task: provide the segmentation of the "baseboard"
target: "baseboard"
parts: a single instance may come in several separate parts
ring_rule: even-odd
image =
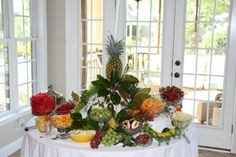
[[[204,146],[199,145],[198,148],[201,150],[205,150],[218,152],[223,153],[231,153],[229,149],[225,149],[212,147]]]
[[[7,145],[0,149],[0,157],[7,157],[15,152],[20,149],[22,144],[23,138],[22,136],[21,138],[20,138],[13,142]]]

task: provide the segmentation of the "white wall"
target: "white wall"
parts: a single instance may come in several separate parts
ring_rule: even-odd
[[[47,31],[48,39],[47,37],[48,43],[47,42],[48,50],[48,84],[52,84],[54,85],[54,89],[64,95],[65,95],[66,90],[65,85],[66,72],[65,71],[65,57],[66,47],[65,42],[66,44],[65,27],[65,0],[47,0]]]
[[[48,37],[47,35],[48,44],[47,42],[48,48],[48,84],[52,84],[54,85],[54,89],[63,94],[65,94],[65,38],[65,0],[46,0],[47,4],[47,29]],[[5,150],[6,146],[10,145],[11,144],[24,135],[24,126],[20,128],[17,128],[17,121],[15,120],[4,125],[0,124],[0,157],[1,155],[1,150]],[[28,120],[32,117],[30,111],[20,117],[21,118],[23,119],[24,124],[26,124]]]
[[[1,125],[0,128],[0,155],[1,157],[1,153],[5,153],[6,149],[6,146],[9,145],[14,142],[18,139],[19,139],[24,135],[25,131],[24,132],[25,125],[30,118],[32,117],[31,113],[26,113],[28,114],[23,115],[20,117],[23,123],[22,127],[19,128],[17,123],[17,119],[10,122],[4,125]],[[6,151],[8,152],[10,151],[8,150]],[[13,152],[16,150],[12,150]],[[13,148],[16,149],[18,148]]]

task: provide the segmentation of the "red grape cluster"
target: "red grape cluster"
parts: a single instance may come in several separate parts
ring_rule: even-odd
[[[167,86],[165,89],[164,87],[159,89],[160,94],[161,98],[165,101],[170,105],[176,105],[177,102],[178,104],[178,101],[182,99],[184,95],[184,93],[180,88],[173,86]]]
[[[59,106],[57,108],[55,112],[57,115],[68,114],[72,111],[71,110],[76,106],[72,103],[68,102],[63,104],[62,104]]]
[[[90,147],[93,149],[97,149],[101,142],[104,136],[105,136],[105,132],[103,130],[99,129],[100,130],[97,130],[95,135],[90,142]]]

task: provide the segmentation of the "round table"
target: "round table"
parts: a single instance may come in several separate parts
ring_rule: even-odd
[[[151,146],[145,147],[139,147],[141,146],[133,147],[124,147],[120,144],[110,147],[105,147],[100,145],[98,149],[91,149],[89,143],[78,143],[74,142],[70,139],[60,139],[52,140],[52,137],[56,136],[57,132],[55,128],[52,131],[52,135],[46,135],[42,134],[36,129],[32,129],[28,131],[24,137],[21,150],[21,157],[122,157],[126,156],[131,157],[145,157],[143,156],[150,157],[198,157],[198,150],[196,136],[195,127],[192,123],[186,130],[186,135],[191,142],[189,144],[184,138],[178,139],[172,139],[169,144],[163,144],[159,146],[155,139]],[[166,122],[165,117],[159,116],[157,122]],[[35,121],[35,118],[32,118],[27,125],[30,126],[34,125]],[[160,129],[160,123],[152,123],[152,125],[158,124],[154,128],[156,127]]]

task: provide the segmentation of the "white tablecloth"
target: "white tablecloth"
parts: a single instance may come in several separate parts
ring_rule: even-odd
[[[37,129],[33,129],[28,131],[25,136],[23,142],[21,152],[21,157],[198,157],[198,152],[196,136],[195,127],[192,123],[187,129],[186,134],[190,141],[188,144],[185,139],[181,139],[171,140],[169,145],[163,144],[159,147],[158,144],[155,140],[151,146],[147,147],[139,147],[141,146],[133,147],[122,147],[122,145],[118,145],[111,147],[103,147],[102,145],[97,149],[91,149],[88,143],[78,143],[74,142],[69,139],[63,140],[62,139],[52,140],[50,136],[48,136],[39,133]],[[27,124],[31,126],[34,122],[34,119],[30,119],[32,120]],[[57,130],[53,130],[52,133],[55,138],[56,131]]]

